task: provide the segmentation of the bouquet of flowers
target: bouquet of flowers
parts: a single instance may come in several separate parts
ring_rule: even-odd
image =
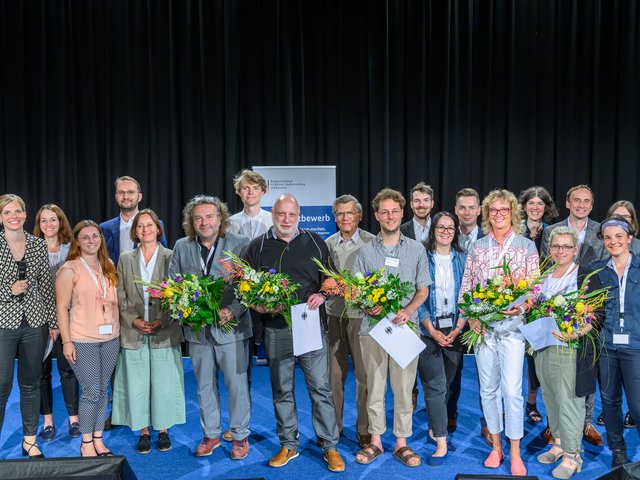
[[[535,304],[530,311],[528,317],[528,323],[532,322],[545,317],[552,317],[556,322],[561,333],[581,332],[594,342],[597,335],[593,329],[586,333],[584,328],[595,320],[595,310],[602,306],[608,295],[608,290],[605,288],[589,291],[589,279],[600,270],[598,270],[586,276],[578,290],[554,295],[548,298],[543,294],[538,295]],[[564,340],[572,348],[580,348],[581,343],[578,339]]]
[[[370,315],[369,324],[374,325],[391,313],[396,314],[402,307],[401,302],[416,290],[411,282],[402,281],[399,276],[394,274],[386,275],[383,268],[364,274],[359,272],[354,274],[346,270],[340,273],[325,267],[317,258],[312,258],[318,267],[319,271],[327,277],[322,286],[322,291],[345,298],[345,308],[352,307],[364,310],[369,310],[379,306],[383,309],[378,315]],[[409,321],[408,326],[415,330],[417,326]]]
[[[293,282],[287,274],[279,273],[274,269],[263,271],[252,268],[248,263],[231,252],[225,250],[224,254],[232,261],[224,260],[223,266],[229,278],[234,279],[234,292],[241,304],[248,308],[256,306],[263,307],[268,311],[282,308],[281,314],[290,328],[291,326],[291,314],[290,307],[298,303],[297,295],[295,293],[299,285]]]
[[[488,279],[484,287],[478,283],[470,292],[463,293],[462,297],[463,301],[458,305],[466,318],[480,321],[480,332],[490,330],[492,322],[500,321],[505,318],[502,311],[515,301],[526,295],[536,294],[539,290],[538,284],[542,280],[543,276],[536,276],[529,280],[515,277],[512,272],[508,262],[505,258],[501,265],[492,268],[499,270],[496,275]],[[466,345],[469,352],[474,347],[484,341],[484,334],[469,330],[462,334],[461,340],[462,344]]]
[[[233,332],[237,325],[236,319],[220,325],[219,312],[224,289],[224,280],[220,278],[214,278],[210,276],[199,276],[192,274],[178,274],[173,279],[169,278],[159,284],[140,281],[137,282],[144,285],[152,298],[160,299],[162,310],[169,311],[171,318],[189,326],[197,335],[205,324],[223,329],[228,332]]]

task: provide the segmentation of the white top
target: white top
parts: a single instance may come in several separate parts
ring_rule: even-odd
[[[134,243],[130,237],[130,232],[132,225],[134,215],[126,223],[120,215],[120,235],[119,239],[120,247],[120,253],[134,249]]]
[[[149,261],[149,263],[145,265],[144,254],[140,250],[140,264],[141,280],[146,283],[150,283],[154,271],[158,253],[157,245],[155,250]],[[147,322],[149,321],[149,301],[150,295],[147,291],[147,289],[143,287],[144,303],[144,321]]]
[[[477,224],[472,231],[468,235],[463,233],[459,227],[459,236],[458,238],[460,246],[466,254],[469,250],[472,244],[477,240],[479,231],[479,227]]]
[[[442,255],[434,253],[435,268],[436,302],[436,316],[446,315],[454,312],[454,305],[457,299],[455,297],[455,282],[453,276],[453,271],[451,255]]]
[[[251,240],[267,232],[272,225],[273,225],[271,213],[265,210],[261,209],[256,217],[251,217],[243,210],[235,214],[230,217],[231,222],[229,228],[230,232],[246,236]]]
[[[423,243],[427,241],[429,232],[431,225],[431,217],[429,216],[426,221],[424,227],[414,218],[412,219],[414,228],[415,236],[416,240]]]

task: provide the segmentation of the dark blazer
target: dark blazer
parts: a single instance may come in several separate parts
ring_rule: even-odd
[[[100,227],[104,236],[108,253],[110,257],[117,267],[120,255],[120,216],[117,216],[100,224]],[[160,242],[165,248],[169,247],[166,238],[163,232]],[[164,231],[164,225],[161,219],[160,222]],[[137,248],[137,243],[133,245]]]
[[[600,229],[600,223],[588,218],[587,229],[584,242],[581,247],[576,262],[579,265],[587,266],[593,262],[607,257],[608,255],[604,247],[604,242],[596,236]],[[541,260],[549,256],[549,250],[550,234],[556,226],[568,226],[568,218],[544,229],[542,244],[540,250],[540,256]]]
[[[407,237],[412,239],[415,240],[415,231],[413,223],[413,218],[410,219],[410,220],[402,224],[401,223],[400,229],[401,233]]]
[[[122,253],[118,265],[118,273],[119,281],[117,289],[120,313],[120,339],[121,347],[127,349],[139,349],[142,344],[143,334],[131,325],[136,318],[144,318],[144,286],[136,282],[141,278],[140,261],[141,253],[140,248],[134,250]],[[183,340],[183,334],[179,322],[170,318],[169,313],[161,310],[160,299],[150,299],[149,318],[150,322],[157,319],[163,320],[163,327],[149,337],[151,348],[164,348],[179,345]],[[167,278],[172,251],[158,244],[157,258],[151,281],[155,283],[159,283]]]
[[[227,344],[243,340],[252,336],[252,325],[250,313],[236,298],[233,291],[233,285],[230,281],[226,287],[221,304],[232,312],[238,321],[238,326],[233,333],[226,333],[222,328],[208,328],[216,341],[221,344]],[[169,268],[169,274],[172,278],[178,274],[190,273],[200,276],[202,272],[200,246],[198,242],[187,237],[183,237],[177,241],[174,247]],[[223,268],[220,260],[228,257],[222,253],[228,250],[240,257],[249,243],[248,237],[226,231],[224,238],[220,236],[214,255],[210,275],[216,278],[224,276]],[[206,344],[208,342],[204,329],[197,337],[188,326],[184,326],[185,339],[191,342]]]
[[[11,292],[11,287],[18,279],[18,266],[13,257],[5,236],[5,232],[3,229],[0,233],[0,329],[18,330],[24,315],[28,324],[32,328],[37,328],[47,323],[50,329],[57,329],[57,320],[55,306],[55,297],[48,257],[48,253],[45,240],[34,236],[26,232],[26,242],[24,260],[27,264],[26,277],[29,287],[23,296],[14,296]]]

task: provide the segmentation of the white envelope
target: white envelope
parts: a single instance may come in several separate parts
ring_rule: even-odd
[[[417,357],[422,350],[426,348],[424,343],[407,325],[397,325],[392,323],[387,316],[375,325],[369,333],[378,343],[403,369]]]
[[[291,306],[292,322],[292,327],[293,349],[294,356],[299,356],[322,348],[322,337],[320,321],[319,309],[312,310],[308,308],[306,303]]]
[[[549,346],[567,346],[567,343],[559,340],[554,336],[552,335],[551,331],[559,332],[557,324],[554,318],[550,317],[544,317],[527,324],[525,324],[518,327],[526,339],[536,351]]]

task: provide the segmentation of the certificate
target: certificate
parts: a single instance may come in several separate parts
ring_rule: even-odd
[[[559,332],[557,324],[554,318],[550,317],[543,317],[528,324],[522,325],[518,327],[526,339],[536,351],[549,346],[567,346],[567,343],[559,340],[551,333],[552,331]]]
[[[519,297],[504,308],[502,309],[505,310],[510,310],[515,308],[523,304],[531,297],[531,296],[530,292],[526,294]]]
[[[369,333],[378,343],[403,369],[417,357],[420,353],[426,347],[423,341],[406,325],[397,325],[388,320],[391,314],[378,322]]]
[[[292,321],[292,327],[293,349],[294,356],[299,356],[309,352],[321,349],[323,345],[322,338],[319,309],[310,310],[305,302],[291,307]]]

